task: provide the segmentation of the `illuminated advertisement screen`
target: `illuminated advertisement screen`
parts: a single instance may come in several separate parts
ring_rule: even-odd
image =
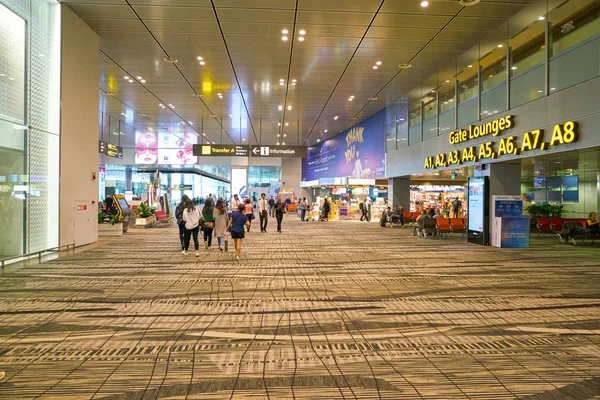
[[[469,179],[469,186],[468,209],[469,216],[468,221],[468,230],[479,232],[484,232],[485,204],[485,182],[484,177],[473,177]]]
[[[166,132],[162,133],[150,132],[136,132],[135,164],[143,164],[147,165],[162,164],[174,164],[178,165],[193,164],[197,164],[197,157],[192,154],[193,144],[197,144],[198,138],[196,134],[192,132],[188,133],[178,133]]]

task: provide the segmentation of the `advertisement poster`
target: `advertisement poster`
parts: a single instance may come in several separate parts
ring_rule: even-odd
[[[318,145],[309,148],[307,157],[303,159],[303,169],[302,174],[303,181],[314,180],[327,177],[346,177],[356,179],[374,179],[385,178],[385,109],[370,118],[351,128]]]
[[[485,204],[485,180],[481,177],[469,178],[468,217],[468,230],[479,232],[484,232]]]
[[[166,132],[158,134],[154,132],[136,132],[135,164],[174,164],[178,165],[193,164],[197,163],[197,157],[192,154],[193,144],[197,144],[198,138],[195,133],[191,132],[185,133],[178,133]]]
[[[529,246],[530,218],[514,217],[505,217],[501,219],[501,242],[500,247],[505,248],[528,248]]]

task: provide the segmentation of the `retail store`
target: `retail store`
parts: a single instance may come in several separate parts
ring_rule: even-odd
[[[332,201],[332,209],[329,219],[355,220],[361,218],[360,204],[369,199],[371,203],[370,214],[372,219],[378,219],[387,204],[387,179],[385,179],[385,150],[383,146],[385,129],[385,109],[359,124],[319,144],[308,149],[308,157],[303,160],[302,178],[301,187],[312,190],[315,200],[312,209],[321,208],[325,198]]]

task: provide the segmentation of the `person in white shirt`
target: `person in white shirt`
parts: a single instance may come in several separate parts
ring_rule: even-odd
[[[231,212],[234,212],[238,210],[238,207],[241,203],[238,194],[236,194],[232,197],[234,198],[231,200],[230,208]]]
[[[201,214],[198,208],[191,200],[186,200],[186,207],[183,213],[183,220],[185,223],[184,244],[184,248],[182,251],[182,255],[187,255],[189,247],[191,237],[193,236],[194,243],[195,249],[195,256],[199,258],[199,248],[198,235],[200,227]]]
[[[267,199],[266,201],[266,196],[263,192],[259,201],[259,208],[260,226],[262,234],[267,232],[268,216],[268,207],[269,207]]]

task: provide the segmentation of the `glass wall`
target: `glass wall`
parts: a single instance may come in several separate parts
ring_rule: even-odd
[[[249,195],[251,199],[254,195],[258,200],[260,194],[264,193],[268,196],[272,195],[275,196],[279,191],[281,184],[281,168],[277,166],[248,166],[248,177]]]
[[[0,0],[0,259],[57,246],[58,242],[58,203],[60,66],[60,7],[55,1],[39,0]]]
[[[494,30],[455,60],[402,97],[404,103],[394,100],[387,103],[387,151],[393,150],[433,138],[454,129],[461,128],[572,86],[600,76],[600,2],[593,0],[568,0],[564,2],[545,0],[530,3],[519,12]]]

